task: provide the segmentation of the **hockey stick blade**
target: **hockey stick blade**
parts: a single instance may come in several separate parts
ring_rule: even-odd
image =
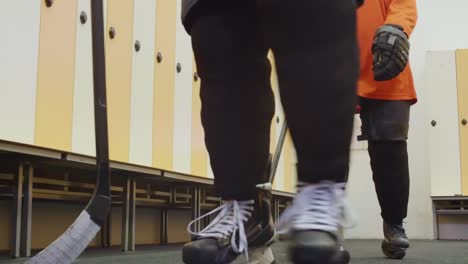
[[[87,247],[97,234],[105,222],[111,205],[110,192],[110,177],[108,143],[107,109],[106,96],[106,82],[104,36],[103,0],[91,0],[92,26],[93,77],[94,81],[94,108],[96,151],[96,163],[97,167],[96,180],[96,186],[91,199],[88,204],[75,221],[62,235],[46,248],[25,263],[38,264],[66,264],[73,263]]]
[[[39,253],[26,263],[33,264],[72,263],[83,251],[94,238],[100,229],[100,226],[95,223],[91,218],[88,212],[84,210],[70,227],[66,230],[64,234],[56,240],[44,250]]]

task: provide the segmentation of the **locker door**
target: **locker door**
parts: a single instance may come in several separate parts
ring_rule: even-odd
[[[456,77],[455,52],[451,51],[440,51],[436,52],[428,52],[426,60],[425,85],[424,86],[428,94],[426,103],[427,115],[426,124],[429,131],[429,158],[431,181],[431,195],[436,196],[449,196],[461,194],[460,155],[460,147],[459,140]]]
[[[191,174],[194,175],[206,177],[209,177],[208,170],[209,165],[208,162],[208,155],[205,144],[204,139],[204,131],[201,122],[201,111],[200,88],[200,81],[196,72],[196,67],[194,59],[192,64],[194,75],[193,74],[192,89],[193,90],[192,97],[192,114],[191,147]]]
[[[76,45],[74,83],[73,110],[72,145],[72,152],[95,156],[95,150],[94,120],[93,81],[92,46],[90,0],[78,0],[78,6],[76,14]]]
[[[163,169],[172,170],[173,160],[174,100],[174,81],[176,69],[175,60],[176,22],[176,1],[172,0],[157,0],[156,17],[155,62],[156,61],[154,77],[154,94],[153,137],[153,166]]]
[[[40,32],[37,91],[36,104],[35,143],[41,146],[70,151],[72,146],[72,130],[73,108],[74,78],[76,34],[77,12],[77,1],[58,0],[60,1],[54,1],[50,8],[46,6],[45,1],[41,1],[41,21]]]
[[[130,124],[130,107],[131,85],[133,42],[133,0],[127,0],[125,1],[109,1],[107,4],[107,32],[108,30],[106,45],[106,61],[107,89],[109,136],[109,144],[110,158],[113,160],[128,162],[129,158]]]
[[[175,94],[174,107],[174,144],[173,148],[174,152],[173,169],[178,172],[186,173],[190,173],[191,165],[191,155],[192,101],[192,76],[193,72],[192,68],[193,64],[192,59],[193,58],[191,46],[191,41],[182,24],[180,15],[181,9],[181,0],[177,0],[176,25],[176,62],[175,85],[174,96]]]
[[[463,195],[468,195],[468,50],[464,49],[465,50],[457,50],[456,54],[457,58],[457,70],[458,92],[458,99],[459,121],[458,119],[460,138],[460,152],[462,180],[462,191]]]
[[[32,144],[34,143],[35,108],[36,104],[36,91],[39,37],[41,5],[39,1],[16,0],[14,1],[3,1],[0,10],[0,32],[2,32],[2,40],[0,52],[0,122],[2,128],[0,130],[0,139]]]
[[[134,5],[134,25],[133,44],[134,42],[133,57],[132,88],[131,101],[130,136],[130,162],[148,166],[152,165],[152,141],[153,119],[153,98],[154,76],[155,25],[156,13],[156,1],[152,0],[135,0]]]

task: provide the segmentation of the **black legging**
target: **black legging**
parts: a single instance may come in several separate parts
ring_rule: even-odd
[[[348,170],[350,144],[356,100],[356,87],[359,68],[357,43],[355,33],[355,7],[350,0],[304,0],[270,1],[238,0],[232,1],[204,0],[191,16],[191,30],[192,42],[198,73],[201,78],[202,121],[205,132],[205,141],[210,156],[217,192],[225,199],[251,199],[255,194],[255,185],[266,181],[266,170],[269,154],[270,126],[274,111],[274,99],[270,84],[271,66],[267,56],[269,49],[274,52],[281,97],[292,138],[297,152],[299,181],[318,182],[322,180],[344,181]]]
[[[390,224],[401,224],[407,215],[407,211],[409,195],[409,183],[410,185],[407,147],[406,141],[369,141],[368,149],[371,161],[371,165],[375,187],[381,209],[381,214],[384,221]]]

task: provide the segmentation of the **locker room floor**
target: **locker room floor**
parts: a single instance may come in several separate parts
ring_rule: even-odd
[[[414,264],[468,264],[468,241],[431,241],[413,240],[411,247],[404,260],[391,260],[383,258],[380,251],[380,241],[376,240],[350,240],[345,242],[352,255],[351,263],[356,264]],[[177,264],[181,263],[180,252],[180,244],[179,246],[147,247],[137,248],[137,251],[130,253],[122,253],[117,249],[97,250],[93,249],[86,251],[84,255],[76,262],[80,264],[95,264],[112,263],[121,264],[125,263],[152,264]],[[290,263],[287,259],[287,246],[285,242],[275,243],[273,250],[278,264]],[[10,259],[4,255],[0,255],[0,263],[11,264],[24,263],[26,259],[18,259],[14,260]],[[241,257],[235,264],[245,263]]]

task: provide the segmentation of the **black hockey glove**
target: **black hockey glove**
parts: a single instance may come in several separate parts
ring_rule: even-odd
[[[363,6],[362,5],[364,2],[364,0],[354,0],[356,4],[357,7]]]
[[[379,81],[384,81],[393,79],[401,73],[405,68],[408,62],[410,45],[407,35],[404,32],[401,26],[390,24],[382,26],[376,31],[372,47],[374,80]]]

